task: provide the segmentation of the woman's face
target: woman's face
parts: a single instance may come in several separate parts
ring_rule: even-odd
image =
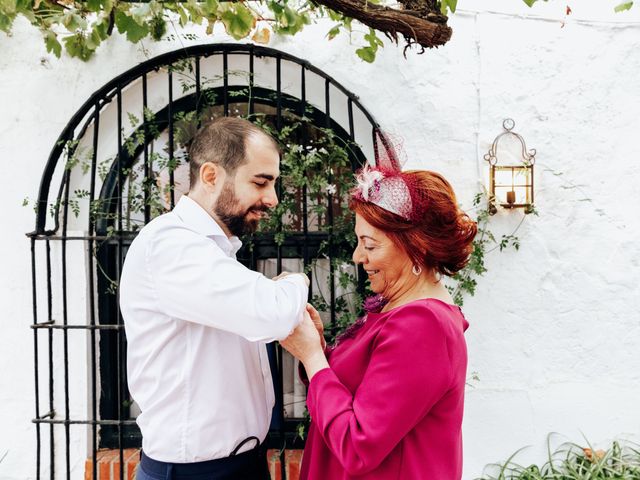
[[[353,254],[353,261],[357,264],[362,264],[368,276],[372,292],[384,294],[385,298],[390,299],[405,288],[410,280],[412,265],[411,259],[405,251],[395,246],[385,232],[374,227],[358,214],[356,214],[355,231],[358,241],[357,246]]]

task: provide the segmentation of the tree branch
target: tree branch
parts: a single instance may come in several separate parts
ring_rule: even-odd
[[[428,11],[404,10],[396,9],[380,5],[369,3],[363,0],[314,0],[317,4],[322,5],[344,15],[352,18],[378,31],[382,32],[394,41],[398,42],[398,34],[402,35],[407,43],[407,47],[417,44],[424,48],[431,48],[443,45],[451,38],[452,30],[446,23],[447,17]]]

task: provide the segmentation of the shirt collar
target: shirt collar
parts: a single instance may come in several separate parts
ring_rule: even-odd
[[[203,235],[213,239],[222,247],[229,247],[224,249],[228,255],[235,255],[242,246],[242,243],[237,236],[228,237],[213,217],[195,201],[186,195],[183,195],[175,206],[173,212],[180,217],[182,221],[194,230]]]

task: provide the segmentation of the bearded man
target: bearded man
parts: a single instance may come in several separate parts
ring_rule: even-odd
[[[143,436],[141,461],[137,479],[269,479],[265,450],[260,446],[267,434],[275,398],[266,348],[266,342],[283,339],[303,320],[308,292],[308,278],[302,274],[284,274],[272,280],[246,268],[236,260],[236,253],[241,246],[238,236],[255,231],[262,215],[278,203],[274,185],[279,175],[279,150],[274,140],[251,122],[236,118],[221,118],[201,127],[189,148],[190,186],[188,194],[181,197],[173,210],[153,220],[142,229],[128,250],[120,281],[120,303],[128,342],[127,359],[129,390],[142,411],[137,420]]]

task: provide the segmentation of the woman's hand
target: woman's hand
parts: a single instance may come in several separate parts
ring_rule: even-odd
[[[311,304],[307,304],[306,309],[317,330],[319,334],[322,348],[324,350],[326,346],[326,342],[324,336],[324,325],[321,318],[319,313]]]
[[[305,312],[303,322],[294,330],[292,334],[280,343],[283,347],[304,364],[309,380],[321,369],[328,367],[327,361],[324,355],[324,349],[321,343],[321,337],[315,324],[308,312]]]

